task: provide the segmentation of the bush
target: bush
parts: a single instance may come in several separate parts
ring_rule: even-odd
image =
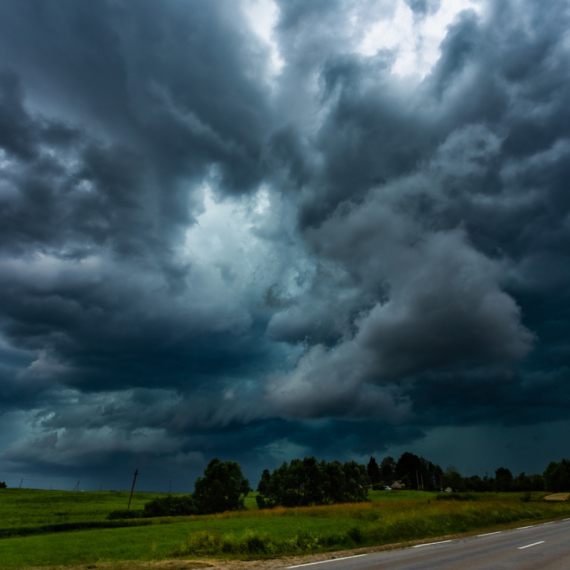
[[[555,462],[551,462],[546,469],[544,473],[544,482],[546,490],[552,493],[557,493],[566,491],[570,491],[570,460],[566,459],[562,459],[559,463]]]
[[[529,491],[527,491],[523,493],[524,494],[520,497],[520,501],[523,502],[530,502],[531,498],[531,492]]]
[[[436,496],[436,500],[451,501],[476,501],[477,497],[471,494],[467,493],[446,493],[444,494],[440,494]]]
[[[347,536],[354,542],[358,544],[362,543],[364,539],[363,533],[361,528],[357,526],[352,526],[347,532]]]
[[[126,519],[141,518],[144,516],[142,510],[129,510],[123,509],[125,510],[116,510],[111,512],[106,518],[110,520],[117,519]]]
[[[197,512],[193,498],[191,495],[178,497],[169,495],[167,497],[155,499],[145,504],[143,514],[144,517],[177,516],[186,516],[198,514]]]
[[[7,486],[5,482],[0,482],[0,489],[4,489],[8,487]]]

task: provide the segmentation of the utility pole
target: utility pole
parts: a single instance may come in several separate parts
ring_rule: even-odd
[[[129,510],[135,485],[136,479],[138,475],[138,470],[139,469],[135,470],[133,482],[129,499],[128,507],[127,510]]]
[[[22,476],[21,481],[19,487],[20,489],[22,486],[22,484],[24,479]]]
[[[172,482],[170,479],[169,484],[169,490],[168,494],[170,495],[171,494],[171,490]]]

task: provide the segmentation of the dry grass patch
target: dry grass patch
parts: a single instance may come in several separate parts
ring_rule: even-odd
[[[555,493],[557,494],[552,494],[545,497],[544,500],[549,501],[567,501],[570,495],[570,493]]]

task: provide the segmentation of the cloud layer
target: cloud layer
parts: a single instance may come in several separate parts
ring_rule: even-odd
[[[540,5],[530,0],[451,3],[399,0],[302,2],[259,0],[200,2],[24,2],[6,0],[0,10],[0,406],[4,415],[0,452],[9,473],[79,474],[113,464],[126,471],[138,464],[161,476],[199,471],[212,455],[241,460],[254,478],[258,469],[298,454],[358,458],[407,445],[433,449],[434,436],[447,444],[446,428],[486,434],[497,425],[527,430],[565,418],[568,404],[568,289],[570,124],[568,110],[570,66],[569,12],[563,0]]]

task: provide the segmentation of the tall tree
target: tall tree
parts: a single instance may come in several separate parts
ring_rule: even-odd
[[[404,452],[396,464],[396,478],[402,481],[408,489],[418,489],[419,473],[421,470],[421,462],[418,456],[409,452]]]
[[[382,480],[381,472],[380,468],[377,463],[375,458],[371,456],[369,461],[367,465],[367,471],[370,482],[372,485],[379,484]]]
[[[396,463],[393,457],[387,455],[382,461],[380,465],[380,469],[381,481],[386,485],[390,485],[394,482],[395,478]]]
[[[508,492],[513,490],[513,476],[510,470],[506,468],[500,467],[495,471],[495,485],[496,491],[501,492]]]
[[[563,459],[559,462],[550,462],[544,473],[544,482],[546,490],[554,493],[559,492],[570,491],[570,461],[567,459]]]
[[[206,467],[203,477],[199,477],[195,483],[195,490],[193,495],[194,503],[199,514],[204,514],[243,509],[245,496],[251,489],[248,481],[243,475],[238,463],[231,461],[222,462],[216,457]]]

